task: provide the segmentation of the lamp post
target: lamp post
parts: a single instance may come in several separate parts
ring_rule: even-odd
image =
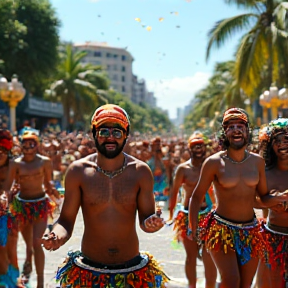
[[[0,75],[0,96],[3,101],[8,103],[8,104],[10,108],[10,130],[12,133],[17,130],[16,129],[16,108],[19,102],[24,98],[26,91],[23,87],[22,83],[18,81],[18,79],[16,75],[12,76],[11,82],[8,82],[6,78]]]
[[[260,95],[259,100],[260,105],[263,107],[263,121],[268,124],[268,111],[269,107],[271,109],[271,113],[272,119],[277,119],[278,115],[278,109],[279,107],[283,108],[287,108],[288,106],[288,92],[286,88],[283,88],[279,90],[276,86],[271,86],[268,90],[264,91],[263,94]]]

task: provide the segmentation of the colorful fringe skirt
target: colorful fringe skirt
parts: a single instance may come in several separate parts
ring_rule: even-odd
[[[47,196],[41,198],[30,200],[23,199],[19,197],[18,193],[14,198],[12,202],[9,207],[11,216],[13,221],[13,225],[21,225],[29,222],[31,223],[39,219],[47,220],[48,216],[53,218],[52,214],[56,206],[56,204],[50,200]]]
[[[282,227],[274,225],[268,222],[267,225],[263,223],[262,228],[263,226],[262,234],[264,238],[267,243],[267,248],[265,256],[265,261],[268,266],[273,270],[279,267],[283,273],[287,270],[288,266],[287,267],[288,261],[288,227]]]
[[[70,251],[64,262],[58,269],[55,281],[60,282],[61,287],[78,288],[82,287],[101,288],[126,288],[130,287],[137,288],[164,288],[169,279],[162,270],[157,262],[153,257],[153,256],[145,252],[136,257],[137,263],[133,265],[125,265],[121,267],[112,267],[95,264],[91,261],[82,255],[81,251]]]
[[[9,288],[13,288],[17,287],[17,283],[19,275],[19,271],[18,269],[14,267],[10,264],[8,268],[8,270],[6,274],[4,275],[0,275],[0,287]]]
[[[176,240],[179,242],[183,241],[184,238],[188,236],[190,232],[189,229],[189,224],[188,209],[184,208],[179,210],[173,220],[174,226],[173,225],[173,230],[176,232],[175,239]],[[200,221],[211,211],[211,207],[209,205],[208,207],[198,213],[198,221]]]
[[[252,258],[262,258],[264,255],[266,247],[264,239],[260,232],[261,226],[256,217],[251,222],[243,223],[235,223],[220,216],[214,211],[212,211],[203,219],[198,223],[198,235],[201,240],[204,241],[207,250],[222,251],[226,254],[229,248],[236,253],[239,264],[243,265],[248,262]]]

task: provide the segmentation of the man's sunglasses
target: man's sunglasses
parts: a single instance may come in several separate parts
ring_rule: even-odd
[[[122,138],[124,133],[121,129],[115,128],[101,128],[96,131],[98,131],[98,135],[99,137],[108,138],[111,136],[115,138],[116,139],[120,139]]]
[[[22,146],[22,149],[25,150],[33,149],[38,145],[36,144],[32,144],[32,143],[29,145]]]

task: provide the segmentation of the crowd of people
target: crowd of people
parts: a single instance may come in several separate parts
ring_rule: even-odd
[[[203,260],[206,288],[247,288],[253,285],[257,288],[283,288],[288,286],[288,119],[283,118],[275,119],[262,127],[257,136],[259,142],[251,144],[252,132],[248,115],[242,108],[229,108],[223,114],[221,135],[207,135],[195,130],[188,139],[171,138],[131,133],[130,120],[125,110],[116,105],[106,104],[96,109],[91,120],[91,131],[42,133],[28,126],[15,137],[6,129],[0,129],[0,287],[24,287],[29,281],[34,261],[37,278],[37,288],[44,288],[45,249],[55,251],[70,239],[78,212],[81,207],[84,221],[84,230],[80,250],[69,251],[64,263],[60,263],[55,277],[59,287],[115,287],[119,288],[166,287],[169,279],[153,255],[142,252],[135,225],[137,216],[142,230],[148,233],[156,233],[166,224],[172,225],[178,242],[182,242],[186,253],[185,270],[189,288],[196,288],[197,276],[196,269],[197,259]],[[23,267],[18,267],[17,248],[19,232],[23,236],[26,246],[26,257]],[[169,219],[163,219],[159,201],[165,201],[170,214]],[[255,209],[263,209],[263,218],[256,217]],[[220,274],[220,284],[215,281]]]

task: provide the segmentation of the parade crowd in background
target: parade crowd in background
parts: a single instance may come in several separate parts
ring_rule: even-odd
[[[275,119],[261,127],[255,136],[246,112],[239,108],[229,108],[223,114],[220,131],[210,136],[201,131],[193,131],[186,137],[181,138],[162,135],[143,134],[133,131],[126,111],[118,106],[108,104],[97,108],[92,118],[90,131],[77,131],[69,133],[65,131],[38,131],[27,125],[15,136],[6,129],[0,129],[0,287],[26,287],[34,265],[37,276],[37,288],[44,287],[45,249],[54,251],[67,242],[71,237],[78,209],[82,209],[85,228],[80,251],[69,252],[65,262],[59,264],[54,287],[115,287],[119,288],[166,287],[169,277],[151,254],[142,252],[135,228],[136,211],[141,229],[148,233],[158,232],[165,224],[173,226],[176,240],[182,243],[186,253],[185,270],[189,288],[196,288],[197,277],[196,270],[197,259],[203,260],[206,288],[281,288],[288,287],[288,118]],[[19,232],[23,236],[26,246],[26,259],[23,267],[18,267],[17,246]],[[161,218],[161,209],[169,209],[170,219]],[[256,217],[255,209],[262,209],[263,217]],[[221,284],[216,281],[219,274]]]

